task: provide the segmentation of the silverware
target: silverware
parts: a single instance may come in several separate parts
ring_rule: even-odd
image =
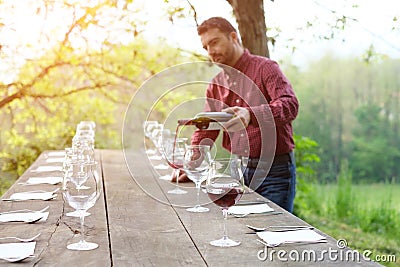
[[[307,244],[312,244],[323,243],[327,243],[327,240],[325,239],[318,240],[312,241],[288,241],[277,243],[267,243],[262,240],[258,239],[257,240],[257,241],[263,244],[268,247],[276,247],[285,244],[300,244],[298,245]]]
[[[247,216],[251,214],[254,215],[276,215],[283,214],[283,212],[271,211],[267,211],[269,212],[254,213],[250,213],[240,214],[228,213],[230,214],[237,218],[242,218]]]
[[[10,257],[4,258],[6,257],[0,257],[1,260],[3,260],[13,263],[22,261],[28,258],[32,258],[36,256],[33,255],[27,255],[29,256],[15,257]]]
[[[240,201],[234,205],[237,205],[235,206],[248,205],[264,204],[270,203],[272,201],[264,200],[266,201],[260,200],[261,201],[256,200],[258,201]]]
[[[12,199],[10,198],[6,199],[6,198],[0,200],[4,201],[17,202],[21,201],[34,200],[41,200],[48,201],[56,198],[57,196],[57,194],[55,194],[51,195],[51,196],[47,198],[35,199]]]
[[[314,228],[315,227],[307,226],[300,226],[302,225],[297,226],[291,225],[293,226],[275,226],[261,227],[257,227],[249,225],[246,225],[248,228],[256,232],[260,232],[268,230],[269,231],[282,232],[289,231],[302,230],[306,229],[313,230]]]
[[[32,220],[22,221],[24,220],[16,220],[4,221],[0,222],[1,223],[19,222],[31,224],[35,223],[41,220],[41,218],[42,220],[44,216],[43,216],[36,218]]]
[[[41,220],[41,218],[42,220],[44,216],[40,217],[36,219],[28,221],[27,222],[28,224],[32,224],[37,222]]]
[[[26,238],[10,237],[0,237],[0,240],[11,239],[15,239],[21,242],[29,242],[33,241],[42,234],[40,233],[30,238]]]
[[[41,193],[51,193],[53,194],[59,191],[61,189],[59,188],[54,189],[56,190],[50,191],[40,190],[36,190],[21,192],[22,193],[28,194]]]
[[[49,207],[50,206],[46,206],[46,207],[38,211],[27,209],[15,210],[13,211],[1,212],[0,215],[5,214],[19,213],[24,212],[29,212],[42,213],[46,211]]]

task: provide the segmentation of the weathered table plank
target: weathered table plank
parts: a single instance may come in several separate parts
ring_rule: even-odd
[[[206,213],[190,213],[184,209],[196,203],[196,192],[191,182],[184,185],[189,193],[185,195],[173,195],[165,193],[176,186],[168,181],[158,179],[159,175],[171,173],[171,170],[155,171],[144,153],[135,152],[133,159],[138,167],[130,173],[126,165],[123,152],[115,150],[97,150],[96,155],[99,162],[104,185],[103,196],[90,211],[91,215],[85,219],[86,240],[98,243],[100,247],[94,250],[81,252],[67,250],[66,245],[80,238],[76,231],[79,227],[78,219],[63,216],[72,209],[63,200],[60,192],[55,200],[47,201],[0,202],[0,212],[25,208],[37,210],[49,205],[50,216],[46,222],[33,224],[6,223],[0,225],[0,236],[13,235],[23,237],[29,237],[40,232],[41,236],[37,239],[35,258],[26,260],[18,265],[23,266],[207,266],[380,266],[374,262],[335,259],[326,254],[320,253],[336,250],[342,254],[350,249],[339,250],[334,239],[322,232],[315,230],[328,238],[328,243],[301,245],[287,245],[266,251],[270,253],[274,250],[274,254],[265,261],[258,259],[258,252],[264,252],[264,246],[256,241],[257,235],[248,233],[247,224],[258,226],[275,225],[306,225],[308,224],[270,202],[270,206],[284,213],[279,215],[253,215],[243,218],[228,217],[228,235],[233,239],[241,241],[241,246],[226,248],[212,247],[209,242],[222,236],[223,217],[219,207],[209,201],[207,195],[201,192],[201,200],[211,211]],[[58,187],[50,185],[24,186],[17,183],[25,181],[30,177],[43,176],[30,170],[43,165],[54,165],[45,162],[48,152],[44,152],[7,192],[2,198],[10,197],[11,193],[38,189],[50,191]],[[297,261],[290,259],[284,260],[277,258],[279,250],[288,253],[314,251],[316,258]],[[243,200],[255,200],[263,198],[255,193],[243,195]],[[0,266],[8,266],[10,263],[0,262]],[[60,175],[59,172],[45,174]]]
[[[65,212],[74,211],[63,201],[62,194],[59,190],[56,199],[50,201],[34,200],[15,202],[0,201],[0,211],[18,210],[26,208],[34,210],[39,210],[49,205],[49,216],[45,223],[40,222],[33,224],[11,223],[5,223],[1,224],[0,236],[10,236],[29,237],[41,232],[41,234],[36,241],[35,258],[23,261],[18,265],[25,266],[111,266],[108,236],[106,221],[104,198],[99,199],[95,206],[90,210],[91,216],[86,217],[85,224],[86,240],[100,244],[98,249],[91,251],[71,251],[66,248],[67,244],[78,241],[80,237],[79,232],[80,227],[79,218],[69,217],[64,216]],[[38,190],[52,191],[61,185],[34,185],[24,186],[17,183],[25,182],[31,177],[54,176],[60,176],[62,172],[56,171],[43,173],[31,172],[39,166],[60,166],[60,163],[46,163],[47,156],[47,152],[44,152],[17,181],[5,194],[2,198],[7,198],[15,192]],[[8,264],[0,260],[0,266],[6,266]]]
[[[142,191],[133,180],[125,164],[121,153],[116,151],[102,151],[102,158],[104,174],[106,178],[106,193],[111,245],[114,266],[184,266],[188,265],[203,266],[205,264],[199,254],[171,206],[162,203],[152,198]],[[152,172],[149,166],[144,165],[142,169],[137,171],[135,175],[144,175],[148,176]],[[157,184],[149,182],[148,185],[153,188],[147,188],[153,192],[160,191]],[[153,179],[151,175],[148,179]]]

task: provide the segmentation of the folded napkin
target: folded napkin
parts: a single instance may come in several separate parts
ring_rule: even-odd
[[[44,172],[59,171],[63,171],[62,166],[39,166],[37,169],[33,170],[30,171],[34,172]]]
[[[63,163],[65,159],[63,157],[59,157],[57,158],[47,158],[46,161],[48,163]]]
[[[55,191],[51,192],[27,192],[15,193],[11,195],[9,199],[4,199],[2,200],[9,201],[13,201],[32,200],[49,200],[55,197],[56,196]]]
[[[0,222],[31,222],[36,220],[40,218],[39,222],[43,222],[46,221],[49,215],[49,212],[20,212],[16,213],[8,213],[0,214]]]
[[[282,244],[288,243],[305,242],[309,242],[311,243],[326,240],[326,238],[312,230],[308,229],[303,229],[299,230],[277,232],[265,231],[261,232],[257,232],[258,237],[259,237],[268,244],[272,246],[276,246]]]
[[[161,170],[166,170],[170,168],[166,165],[160,164],[155,166],[154,165],[154,169]]]
[[[171,181],[172,178],[171,175],[167,174],[167,175],[160,176],[159,179],[164,180]]]
[[[30,177],[24,184],[32,185],[43,184],[50,184],[55,185],[62,182],[63,178],[61,177]]]
[[[52,151],[48,153],[47,156],[52,157],[60,157],[65,156],[65,151]]]
[[[35,245],[36,247],[36,242],[26,242],[24,243],[8,243],[0,244],[0,258],[16,258],[34,255]]]
[[[228,213],[231,214],[235,214],[237,215],[254,213],[254,214],[258,213],[262,213],[271,212],[275,210],[268,206],[268,204],[262,203],[264,204],[246,205],[232,206],[228,209]]]
[[[151,160],[162,160],[163,158],[162,157],[157,155],[155,155],[147,157]]]

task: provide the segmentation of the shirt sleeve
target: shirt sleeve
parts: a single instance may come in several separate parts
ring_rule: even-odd
[[[262,87],[261,89],[265,95],[266,93],[269,103],[254,107],[249,108],[251,119],[251,123],[258,127],[257,118],[264,118],[262,121],[268,120],[269,114],[272,114],[276,125],[283,125],[292,122],[296,117],[298,113],[299,104],[292,87],[289,81],[284,75],[276,62],[270,61],[260,70],[262,77]]]

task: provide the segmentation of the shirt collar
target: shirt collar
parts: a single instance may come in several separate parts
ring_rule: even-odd
[[[248,49],[244,49],[244,51],[243,53],[233,67],[231,67],[223,68],[227,79],[229,79],[229,76],[235,76],[238,74],[233,70],[237,70],[239,74],[240,73],[243,73],[250,61],[250,57],[251,55]]]
[[[248,49],[244,49],[244,51],[243,53],[236,63],[235,62],[234,68],[242,72],[244,72],[244,71],[247,66],[249,62],[250,57],[250,53]]]

